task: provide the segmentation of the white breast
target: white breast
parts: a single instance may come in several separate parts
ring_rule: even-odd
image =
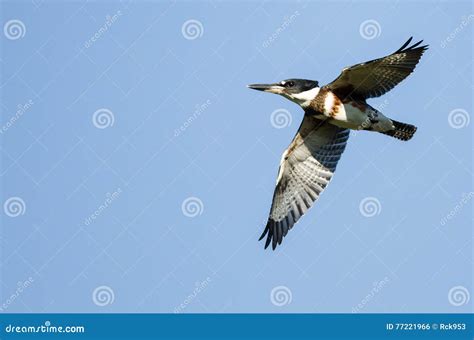
[[[320,90],[319,86],[314,88],[297,94],[292,94],[292,100],[304,107],[309,105],[312,100],[317,96]]]
[[[345,104],[340,106],[338,111],[334,118],[336,122],[340,122],[339,126],[340,126],[356,130],[364,129],[370,126],[371,124],[367,113],[369,110],[366,112],[361,111],[358,107],[350,104]]]
[[[342,104],[340,100],[338,100],[332,92],[328,92],[326,96],[324,102],[324,115],[333,119],[340,121],[346,121],[348,120],[348,116],[347,114],[345,105]]]
[[[332,92],[328,92],[325,98],[324,103],[324,113],[329,116],[331,112],[332,112],[334,108],[334,104],[335,100],[334,95]]]

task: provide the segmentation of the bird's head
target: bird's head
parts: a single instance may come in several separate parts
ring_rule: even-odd
[[[277,83],[269,84],[252,84],[248,85],[248,88],[281,95],[290,100],[302,106],[307,106],[316,96],[319,92],[319,86],[318,82],[314,80],[298,79],[288,79]]]

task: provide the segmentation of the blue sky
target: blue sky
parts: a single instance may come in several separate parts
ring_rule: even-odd
[[[1,152],[1,311],[24,312],[465,312],[472,310],[472,206],[472,38],[473,10],[470,1],[446,2],[250,2],[178,1],[96,2],[2,1],[1,22],[4,29],[0,40]],[[264,251],[258,240],[269,210],[280,155],[291,140],[303,115],[300,108],[280,97],[248,90],[245,84],[301,77],[328,83],[338,76],[343,67],[385,55],[398,49],[411,35],[431,45],[415,71],[407,80],[384,96],[368,101],[391,118],[419,126],[414,139],[405,143],[380,134],[364,132],[353,134],[332,181],[315,206],[299,222],[276,251]],[[281,123],[272,121],[272,115],[283,114]]]

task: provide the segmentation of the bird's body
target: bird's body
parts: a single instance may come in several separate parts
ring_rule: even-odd
[[[331,179],[348,140],[350,130],[365,130],[379,132],[405,141],[411,139],[416,131],[416,126],[399,122],[389,118],[368,104],[365,99],[379,96],[387,92],[408,76],[414,69],[427,46],[419,46],[421,41],[409,47],[411,37],[400,49],[388,56],[352,66],[344,69],[339,77],[327,85],[320,87],[317,81],[301,79],[290,79],[272,84],[260,84],[248,85],[253,89],[279,94],[301,106],[306,113],[295,137],[283,154],[281,160],[269,218],[261,239],[267,236],[265,248],[271,244],[274,250],[293,226],[318,198]]]
[[[394,128],[393,127],[390,119],[364,101],[348,100],[344,101],[333,92],[331,90],[323,88],[313,100],[308,103],[308,106],[303,106],[307,114],[312,115],[319,119],[327,120],[327,122],[337,126],[354,130],[371,130],[380,132],[384,132]]]

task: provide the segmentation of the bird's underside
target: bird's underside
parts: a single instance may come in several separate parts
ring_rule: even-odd
[[[349,137],[349,129],[377,131],[402,140],[411,139],[417,127],[390,119],[366,103],[366,99],[383,95],[412,73],[427,46],[419,46],[422,41],[410,46],[411,37],[399,50],[385,57],[362,63],[343,69],[339,77],[327,85],[319,88],[316,81],[301,80],[301,84],[294,84],[297,79],[269,85],[254,84],[251,88],[279,94],[299,104],[306,111],[303,120],[293,140],[282,156],[268,221],[262,234],[260,240],[266,237],[265,249],[271,244],[273,249],[280,244],[288,232],[315,202],[331,180]],[[291,90],[296,86],[300,86],[299,90]]]

